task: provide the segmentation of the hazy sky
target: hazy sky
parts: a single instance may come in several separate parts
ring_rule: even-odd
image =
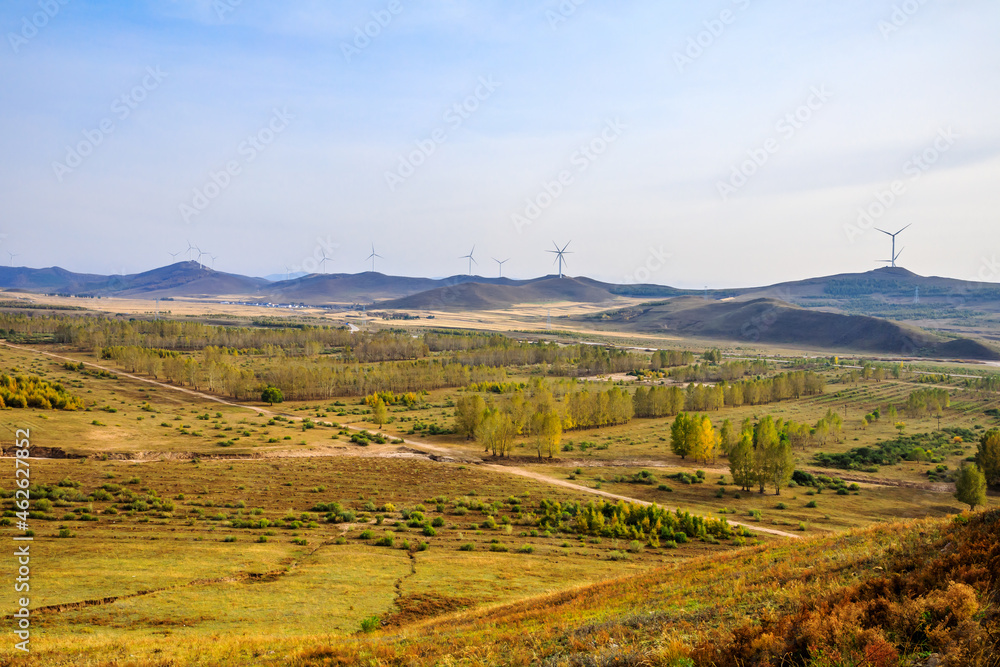
[[[890,254],[890,240],[870,225],[895,229],[913,224],[900,238],[900,264],[920,274],[1000,281],[1000,4],[993,0],[902,0],[643,2],[625,0],[269,2],[258,0],[91,1],[85,0],[4,0],[0,7],[4,44],[0,45],[0,185],[2,191],[0,259],[14,264],[100,273],[135,273],[168,263],[191,243],[216,256],[215,269],[254,275],[316,269],[325,251],[327,272],[360,272],[375,242],[379,272],[442,277],[467,271],[466,255],[474,244],[478,274],[497,275],[496,259],[510,258],[503,274],[523,278],[553,272],[551,244],[571,241],[568,272],[617,282],[642,281],[688,287],[746,286],[875,267]]]

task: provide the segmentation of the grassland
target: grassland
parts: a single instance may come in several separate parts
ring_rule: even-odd
[[[88,352],[52,344],[22,348],[0,347],[0,367],[60,383],[86,404],[76,412],[25,409],[0,411],[0,425],[11,433],[27,426],[42,457],[32,461],[33,480],[54,492],[52,506],[32,517],[37,558],[32,585],[36,655],[27,663],[0,646],[0,660],[13,664],[145,665],[196,664],[525,664],[544,658],[575,665],[634,639],[630,652],[669,664],[693,653],[708,631],[745,625],[761,607],[784,613],[801,601],[879,576],[901,553],[928,548],[931,538],[887,521],[932,517],[919,528],[930,536],[944,530],[943,518],[961,511],[949,484],[927,476],[943,464],[953,471],[973,452],[970,441],[954,447],[941,462],[904,461],[871,473],[820,468],[814,454],[875,445],[898,435],[887,419],[860,430],[860,416],[904,401],[911,391],[930,385],[910,379],[841,384],[841,369],[829,371],[825,394],[765,406],[724,409],[710,415],[715,424],[768,414],[810,424],[832,409],[848,416],[842,436],[796,451],[797,468],[838,479],[823,488],[791,487],[778,496],[741,492],[731,484],[725,459],[695,465],[669,452],[669,419],[634,419],[626,425],[567,432],[557,458],[537,459],[532,441],[522,437],[508,460],[487,458],[479,445],[450,433],[460,388],[428,390],[412,407],[391,407],[383,444],[351,440],[358,430],[377,431],[369,410],[357,396],[279,404],[243,403],[126,374]],[[537,528],[530,519],[543,501],[584,504],[598,499],[597,491],[748,524],[754,535],[725,540],[695,539],[671,547]],[[981,431],[996,425],[1000,397],[962,388],[957,380],[948,385],[953,401],[940,424]],[[933,433],[937,418],[904,419],[907,433]],[[381,627],[375,638],[354,637],[367,618]],[[677,477],[702,469],[705,482],[687,485]],[[528,381],[532,369],[511,369],[511,380]],[[654,484],[632,481],[643,469],[652,473]],[[0,614],[12,613],[13,599],[0,599]],[[778,538],[764,529],[794,534],[803,540]],[[329,520],[333,502],[348,514]],[[67,359],[90,365],[68,368]]]

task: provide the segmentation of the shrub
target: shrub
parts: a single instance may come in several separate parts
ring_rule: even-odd
[[[358,539],[367,540],[373,538],[373,532],[369,529],[365,529],[358,537]]]
[[[629,543],[628,550],[631,553],[639,553],[642,549],[642,545],[638,540],[634,540]]]
[[[490,552],[508,552],[509,548],[501,542],[490,543]]]
[[[435,517],[433,520],[431,525],[435,527],[443,527],[445,523],[443,517]]]
[[[475,544],[473,543],[463,543],[459,548],[460,551],[465,551],[470,552],[475,550]]]
[[[422,529],[423,536],[432,537],[436,535],[436,530],[430,525],[425,524]]]
[[[517,549],[518,553],[523,553],[530,554],[534,552],[534,547],[528,544],[526,544],[521,546]]]
[[[808,508],[816,508],[818,503],[814,500],[806,504],[807,509]]]
[[[372,615],[374,616],[367,617],[361,620],[360,625],[361,631],[365,633],[370,633],[376,631],[381,625],[380,617]]]

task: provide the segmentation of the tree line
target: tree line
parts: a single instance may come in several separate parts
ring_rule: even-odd
[[[302,400],[325,399],[341,396],[365,396],[372,393],[385,392],[401,393],[426,391],[440,388],[465,386],[474,382],[504,382],[508,378],[503,368],[472,367],[444,358],[425,359],[367,364],[342,360],[329,354],[306,359],[263,357],[230,353],[223,348],[209,346],[196,355],[130,346],[115,346],[102,349],[102,356],[113,361],[128,372],[141,373],[179,385],[226,395],[239,400],[255,398],[266,385],[279,388],[286,400]]]
[[[459,434],[482,443],[485,450],[496,456],[508,456],[517,436],[533,436],[538,456],[555,456],[563,431],[627,423],[632,417],[633,404],[631,394],[615,385],[603,391],[588,387],[570,392],[557,399],[547,384],[539,378],[534,378],[527,389],[488,402],[481,396],[473,394],[457,398],[455,408],[455,430]]]
[[[675,386],[638,387],[634,396],[634,414],[639,417],[659,418],[676,415],[683,411],[703,412],[720,410],[724,407],[740,407],[744,405],[764,405],[801,396],[822,394],[826,383],[821,376],[811,371],[795,371],[768,378],[740,381],[732,383],[723,382],[713,385],[689,384],[685,389]]]

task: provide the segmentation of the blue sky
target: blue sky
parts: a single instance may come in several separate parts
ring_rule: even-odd
[[[547,249],[571,240],[568,273],[618,282],[646,281],[688,287],[754,285],[875,267],[890,254],[888,238],[871,228],[914,226],[900,237],[900,264],[919,273],[1000,282],[1000,191],[999,4],[985,0],[810,1],[789,7],[753,0],[690,3],[582,0],[535,2],[314,2],[10,0],[0,5],[0,121],[0,186],[3,194],[0,257],[31,267],[58,265],[75,271],[135,273],[167,263],[190,242],[216,257],[215,269],[255,275],[317,269],[324,252],[327,272],[361,272],[374,242],[386,274],[443,276],[466,271],[464,256],[474,244],[478,274],[496,275],[494,258],[505,259],[504,275],[530,277],[555,271]]]

